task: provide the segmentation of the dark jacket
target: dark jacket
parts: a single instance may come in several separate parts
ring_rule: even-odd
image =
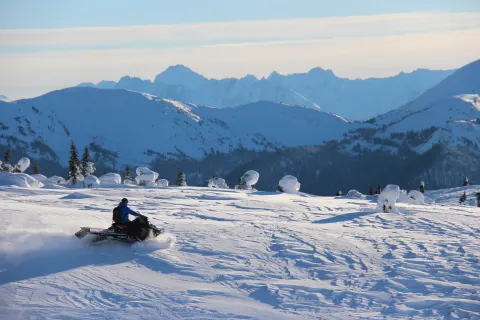
[[[122,223],[126,223],[129,222],[128,214],[135,216],[141,216],[141,214],[130,209],[125,203],[121,202],[120,203],[119,205],[118,205],[120,213],[120,218]]]

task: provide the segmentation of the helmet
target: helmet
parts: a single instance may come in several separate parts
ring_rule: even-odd
[[[125,202],[128,203],[128,199],[127,198],[123,198],[121,201],[121,202]]]

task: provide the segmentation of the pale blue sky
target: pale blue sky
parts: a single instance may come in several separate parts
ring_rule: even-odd
[[[34,96],[83,82],[98,82],[102,80],[117,80],[125,75],[151,79],[170,65],[183,64],[210,78],[242,77],[250,73],[260,78],[276,71],[282,73],[305,72],[316,66],[333,70],[336,75],[349,78],[384,77],[421,68],[438,69],[458,68],[480,57],[480,0],[245,0],[74,0],[0,0],[0,93],[14,99]]]
[[[327,0],[207,0],[72,0],[0,0],[0,29],[52,28],[110,26],[193,23],[204,22],[305,18],[314,18],[380,14],[385,13],[395,13],[436,11],[453,12],[480,11],[480,0],[474,0]]]

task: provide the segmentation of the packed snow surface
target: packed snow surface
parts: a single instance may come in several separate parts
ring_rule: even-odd
[[[458,205],[458,199],[464,190],[471,199],[478,187],[466,187],[425,193],[437,202],[433,205],[396,204],[401,214],[377,212],[376,201],[338,197],[319,197],[306,195],[187,187],[91,189],[31,189],[2,186],[0,190],[0,319],[457,319],[480,319],[480,208]],[[122,197],[127,197],[132,208],[148,216],[154,224],[165,227],[167,233],[154,240],[132,246],[112,243],[88,245],[72,236],[82,226],[101,228],[110,226],[112,209]]]

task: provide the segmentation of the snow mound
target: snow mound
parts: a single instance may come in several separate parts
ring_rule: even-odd
[[[57,176],[53,176],[47,179],[51,180],[50,181],[56,184],[62,185],[66,185],[67,183],[67,182],[63,177]]]
[[[16,171],[22,173],[26,171],[30,166],[30,159],[25,157],[24,157],[20,159],[16,165],[15,168]]]
[[[25,188],[40,188],[44,186],[44,184],[29,175],[22,173],[16,173],[0,172],[0,186],[15,186]]]
[[[208,180],[208,187],[213,188],[218,188],[227,189],[229,188],[224,178],[215,177]]]
[[[252,190],[256,183],[258,182],[259,178],[259,173],[253,170],[249,170],[241,177],[240,184],[235,187],[235,189],[248,190]]]
[[[405,203],[409,203],[410,199],[409,198],[406,190],[402,189],[401,189],[399,193],[399,199],[398,197],[397,202]]]
[[[84,183],[87,188],[95,188],[100,187],[101,182],[100,181],[97,177],[93,175],[89,175],[84,178]]]
[[[101,183],[110,184],[117,184],[117,185],[122,183],[122,179],[120,175],[116,173],[107,173],[98,178],[99,179]]]
[[[347,193],[345,197],[355,199],[366,199],[366,196],[358,191],[354,189],[352,189]]]
[[[408,194],[409,202],[411,204],[416,204],[418,205],[425,204],[425,199],[424,194],[423,194],[419,191],[415,190],[411,190]]]
[[[83,199],[94,198],[93,196],[77,192],[75,192],[68,195],[61,197],[60,199],[64,200],[68,200]]]
[[[160,175],[156,172],[151,170],[151,169],[144,167],[140,167],[136,169],[137,178],[136,176],[135,179],[137,183],[137,185],[146,186],[152,187],[157,186],[156,181]]]
[[[279,181],[278,185],[278,189],[280,192],[289,193],[296,193],[298,192],[300,188],[300,184],[297,179],[296,177],[290,175],[286,175]]]
[[[169,181],[165,179],[159,179],[157,185],[159,187],[168,187],[169,185]]]
[[[377,206],[377,210],[382,211],[388,213],[398,213],[398,211],[396,207],[396,202],[399,197],[400,193],[400,189],[399,186],[395,185],[387,185],[383,191],[382,191],[378,197]]]

